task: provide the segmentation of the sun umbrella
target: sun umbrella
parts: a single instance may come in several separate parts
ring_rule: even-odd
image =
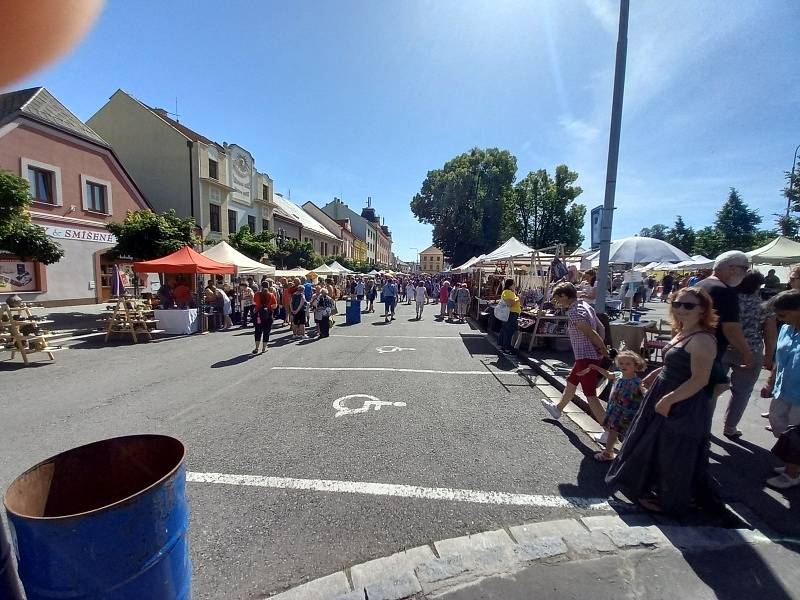
[[[646,237],[635,236],[611,242],[609,258],[609,264],[630,264],[647,263],[655,261],[668,262],[678,262],[692,260],[690,256],[674,246],[665,241]],[[599,251],[589,257],[594,261],[599,259]]]

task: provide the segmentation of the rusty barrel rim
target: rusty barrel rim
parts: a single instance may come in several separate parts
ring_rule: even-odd
[[[22,519],[44,521],[68,520],[98,513],[130,503],[138,497],[159,486],[174,476],[185,465],[186,447],[181,441],[174,437],[161,434],[136,434],[132,435],[121,436],[99,440],[75,447],[51,456],[37,463],[15,478],[7,489],[3,499],[4,508],[9,514]],[[110,503],[85,511],[65,515],[47,516],[39,516],[20,513],[9,506],[8,501],[9,492],[28,475],[48,464],[56,461],[59,457],[95,446],[101,446],[126,440],[143,439],[143,438],[158,439],[175,443],[180,447],[180,455],[174,466],[162,476],[145,487],[125,497]]]

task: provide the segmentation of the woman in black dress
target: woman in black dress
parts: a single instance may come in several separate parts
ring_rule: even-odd
[[[709,380],[716,351],[715,327],[717,319],[710,296],[700,288],[684,288],[674,295],[670,309],[672,320],[677,334],[665,350],[663,367],[646,378],[645,383],[653,382],[606,477],[606,482],[648,510],[678,514],[686,512],[695,498],[707,490],[708,446],[712,417],[710,399]]]

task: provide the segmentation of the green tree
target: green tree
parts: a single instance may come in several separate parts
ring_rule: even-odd
[[[512,187],[516,174],[516,159],[508,150],[474,148],[468,152],[447,161],[441,169],[429,171],[419,191],[411,201],[411,210],[419,221],[433,225],[433,241],[453,264],[460,264],[469,258],[492,250],[499,244],[506,196],[512,193]]]
[[[128,211],[126,217],[122,223],[107,223],[106,228],[117,237],[117,244],[112,252],[118,256],[130,256],[137,260],[149,260],[162,257],[178,250],[184,246],[193,246],[198,243],[195,233],[196,224],[193,218],[181,218],[177,216],[174,210],[161,214],[157,214],[150,210]]]
[[[650,227],[646,227],[641,229],[639,235],[642,237],[647,237],[666,241],[668,236],[669,231],[669,227],[663,224],[657,224]]]
[[[748,208],[735,188],[731,188],[727,201],[717,213],[715,223],[715,227],[718,231],[723,241],[724,250],[737,250],[748,251],[753,249],[757,227],[762,221],[762,217],[754,210]]]
[[[301,242],[297,240],[278,240],[277,244],[273,245],[267,253],[272,264],[282,269],[291,269],[299,266],[304,268],[311,269],[318,266],[322,262],[322,258],[314,252],[313,245],[308,242]]]
[[[31,260],[46,264],[51,264],[59,261],[64,255],[63,249],[47,235],[44,229],[32,222],[28,210],[32,202],[27,181],[9,172],[0,171],[0,249],[17,256],[23,260]]]
[[[582,230],[586,212],[585,206],[575,203],[576,198],[582,193],[582,189],[574,184],[578,177],[577,173],[572,171],[565,165],[559,165],[556,169],[554,178],[550,177],[546,170],[531,172],[514,186],[513,191],[506,196],[503,227],[504,237],[515,236],[521,241],[535,248],[545,248],[561,242],[570,250],[578,248],[583,240]]]
[[[693,228],[686,226],[680,214],[676,219],[674,226],[668,232],[666,236],[666,241],[685,252],[691,254],[693,250],[695,242],[696,234]]]
[[[273,242],[275,235],[269,231],[263,231],[258,234],[253,234],[248,226],[242,226],[239,231],[228,236],[228,242],[233,248],[252,259],[260,262],[264,256],[269,254],[270,250],[275,246]]]
[[[794,174],[790,171],[785,171],[786,184],[782,191],[782,195],[787,199],[787,213],[776,214],[778,227],[780,234],[793,239],[800,237],[800,218],[794,214],[800,212],[800,157],[797,163],[794,167]]]
[[[715,227],[708,226],[696,231],[694,247],[691,254],[700,254],[710,258],[714,258],[719,254],[728,249],[725,246],[725,242],[721,234]]]

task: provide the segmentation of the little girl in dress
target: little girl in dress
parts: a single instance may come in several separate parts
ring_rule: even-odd
[[[615,362],[618,371],[611,373],[596,365],[592,365],[577,375],[584,376],[592,368],[613,383],[603,424],[607,434],[607,439],[604,451],[594,454],[595,460],[606,462],[614,460],[614,447],[620,435],[624,435],[636,414],[644,397],[645,391],[642,385],[642,380],[639,374],[645,370],[646,364],[643,358],[630,350],[621,350],[617,355]]]

